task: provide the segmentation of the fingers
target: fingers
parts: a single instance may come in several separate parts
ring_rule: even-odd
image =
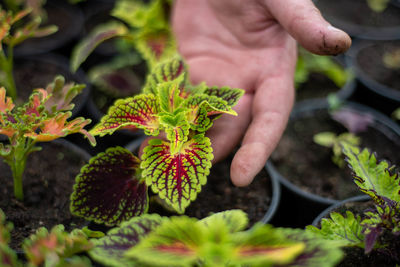
[[[322,16],[318,9],[314,5],[311,0],[287,0],[283,1],[279,0],[265,0],[265,5],[267,6],[271,13],[288,32],[305,48],[311,52],[322,55],[336,55],[345,52],[351,45],[351,39],[345,32],[330,25]]]
[[[231,178],[233,183],[237,186],[245,186],[251,183],[254,178],[260,171],[264,167],[267,160],[277,144],[284,130],[292,108],[294,100],[293,76],[293,71],[288,70],[280,75],[269,77],[258,88],[254,97],[252,115],[252,121],[243,139],[241,147],[236,153],[231,166]]]

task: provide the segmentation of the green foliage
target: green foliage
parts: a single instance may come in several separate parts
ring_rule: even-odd
[[[128,41],[140,54],[147,62],[148,67],[151,69],[157,64],[169,58],[177,53],[176,45],[169,22],[169,11],[171,7],[170,1],[160,0],[153,0],[148,3],[143,3],[142,1],[118,0],[111,14],[123,22],[112,21],[98,26],[74,48],[71,61],[71,68],[75,71],[86,59],[97,46],[108,39],[115,38],[122,38]]]
[[[13,75],[13,50],[15,46],[30,38],[47,36],[57,31],[57,26],[52,26],[40,27],[41,23],[41,18],[39,15],[29,19],[25,17],[33,10],[29,9],[14,12],[3,10],[0,6],[0,85],[7,88],[7,94],[15,101],[17,98],[17,90]],[[4,50],[6,46],[7,51]]]
[[[210,140],[205,136],[205,131],[212,126],[213,121],[223,114],[237,115],[232,108],[245,91],[240,89],[209,87],[203,84],[196,86],[190,84],[186,72],[186,68],[181,58],[173,58],[156,66],[148,76],[143,89],[143,93],[135,96],[117,100],[101,120],[89,133],[101,136],[113,133],[117,130],[127,128],[132,129],[136,128],[143,129],[145,134],[155,136],[164,133],[165,139],[152,139],[144,149],[141,159],[134,160],[139,163],[132,166],[129,160],[121,162],[121,158],[130,158],[135,157],[129,152],[113,153],[117,150],[109,150],[93,158],[89,164],[82,169],[80,174],[77,178],[72,197],[71,210],[74,214],[93,220],[111,225],[119,224],[133,216],[139,215],[147,211],[147,186],[151,188],[165,203],[179,213],[184,213],[186,207],[196,198],[202,187],[206,182],[213,157]],[[134,173],[122,173],[121,170],[128,170]],[[133,185],[134,191],[128,190]],[[136,212],[129,212],[132,208]]]
[[[342,246],[357,246],[364,247],[366,254],[375,249],[389,256],[396,262],[400,263],[400,242],[398,238],[400,231],[400,182],[398,173],[392,173],[394,169],[390,167],[386,161],[378,162],[374,154],[372,154],[366,149],[360,151],[359,147],[352,146],[346,143],[342,143],[343,147],[343,151],[354,174],[354,181],[361,191],[370,196],[375,204],[374,209],[365,210],[363,220],[359,216],[355,217],[349,210],[346,218],[339,214],[335,213],[331,213],[331,219],[324,219],[321,223],[321,231],[312,226],[306,229],[330,240],[335,240]]]
[[[321,225],[321,230],[313,226],[307,226],[306,230],[316,234],[325,239],[332,240],[338,245],[343,246],[353,246],[364,247],[364,234],[362,233],[361,218],[359,215],[355,216],[351,211],[346,211],[346,217],[345,217],[338,213],[334,212],[330,213],[330,219],[322,218]]]
[[[334,61],[332,57],[323,56],[315,55],[311,53],[300,47],[296,68],[295,75],[295,87],[297,88],[303,83],[307,81],[311,73],[320,73],[324,75],[334,82],[339,88],[343,87],[343,86],[349,78],[350,74],[345,70],[339,64]]]
[[[361,138],[356,136],[352,133],[342,133],[338,135],[332,132],[321,132],[313,136],[313,141],[319,145],[326,147],[332,148],[333,155],[332,156],[332,160],[335,164],[341,168],[343,168],[345,163],[342,153],[342,143],[344,142],[356,146],[360,145],[361,141]]]
[[[10,97],[6,97],[6,89],[0,87],[0,134],[8,136],[9,144],[6,145],[0,144],[0,155],[11,168],[14,180],[14,193],[17,199],[23,200],[22,183],[22,177],[27,159],[29,154],[41,148],[34,145],[38,142],[46,142],[75,133],[80,133],[86,136],[94,146],[95,142],[94,137],[84,130],[84,126],[90,123],[90,120],[80,117],[68,122],[67,120],[71,115],[71,110],[74,106],[70,101],[85,87],[82,85],[64,84],[64,77],[56,77],[54,82],[45,89],[35,89],[26,104],[16,107]]]
[[[341,259],[342,254],[338,248],[310,233],[306,233],[302,230],[275,228],[270,225],[257,224],[252,228],[245,231],[248,220],[246,214],[239,210],[232,210],[214,214],[202,220],[184,216],[178,217],[163,218],[155,214],[151,215],[146,214],[124,223],[119,227],[111,230],[105,237],[94,241],[95,248],[88,253],[92,258],[108,266],[232,266],[275,266],[279,265],[292,266],[320,266],[324,267],[333,266]]]

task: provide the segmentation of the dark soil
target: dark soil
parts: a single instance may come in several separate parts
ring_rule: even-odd
[[[68,65],[64,65],[64,57],[43,56],[45,57],[36,57],[18,58],[15,63],[14,74],[19,99],[24,102],[28,100],[30,95],[35,88],[46,88],[48,84],[52,82],[57,75],[62,75],[65,79],[66,83],[72,82],[79,83],[83,83],[82,79],[68,71]],[[75,104],[75,109],[79,108],[79,106],[84,100],[84,91],[73,100]],[[86,88],[82,91],[88,90]]]
[[[290,122],[278,146],[272,156],[272,161],[280,173],[291,182],[305,191],[325,197],[341,200],[353,196],[361,194],[353,182],[350,169],[347,167],[341,169],[331,161],[332,153],[330,148],[323,147],[313,142],[313,136],[318,133],[328,131],[338,134],[349,131],[343,125],[332,119],[327,110],[320,109],[313,116],[310,112]],[[378,121],[374,121],[364,132],[356,133],[362,140],[361,147],[366,147],[377,153],[378,159],[388,159],[393,163],[400,163],[400,156],[397,152],[400,146],[400,137],[393,133]]]
[[[371,10],[368,6],[366,0],[334,0],[336,1],[328,0],[316,0],[316,5],[320,10],[324,17],[334,25],[345,30],[347,25],[357,25],[373,27],[387,27],[400,26],[400,8],[394,6],[390,4],[383,12],[377,13]]]
[[[307,99],[316,98],[323,98],[327,97],[331,93],[336,93],[340,88],[331,80],[323,74],[315,73],[311,73],[309,77],[308,81],[300,85],[296,90],[296,101],[299,101]]]
[[[386,42],[382,43],[379,43],[362,48],[357,55],[357,63],[360,69],[374,80],[391,88],[396,90],[400,90],[400,69],[395,69],[387,68],[384,64],[382,60],[383,56],[386,51],[390,52],[400,48],[400,42]]]
[[[2,161],[0,163],[0,182],[2,185],[0,193],[0,207],[6,215],[7,221],[11,221],[14,225],[11,247],[16,249],[20,248],[22,240],[35,232],[38,227],[45,227],[49,229],[53,226],[59,224],[64,224],[68,231],[75,227],[83,227],[85,220],[72,216],[69,211],[69,199],[76,176],[86,161],[82,156],[75,153],[60,144],[50,143],[46,143],[42,151],[32,153],[29,157],[23,180],[24,188],[24,202],[19,202],[14,198],[12,176],[9,166]]]
[[[231,183],[230,176],[230,165],[233,157],[229,157],[221,162],[214,165],[211,170],[207,183],[199,194],[196,200],[190,204],[185,213],[187,215],[192,217],[203,218],[213,213],[233,209],[240,209],[247,213],[251,225],[261,220],[269,208],[272,195],[272,187],[270,179],[267,173],[264,169],[260,172],[249,186],[245,187],[236,187]]]

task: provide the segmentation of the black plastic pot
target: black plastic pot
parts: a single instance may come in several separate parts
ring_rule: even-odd
[[[271,181],[270,180],[271,186],[271,199],[269,204],[269,208],[266,212],[262,219],[261,218],[260,222],[265,223],[271,223],[279,207],[279,206],[281,199],[281,187],[279,182],[277,178],[270,175]],[[141,144],[145,138],[145,136],[142,137],[137,139],[126,145],[125,148],[132,152],[136,155],[138,154],[138,150]]]
[[[90,85],[87,83],[85,74],[80,70],[73,74],[69,69],[69,60],[61,55],[55,54],[48,54],[44,55],[38,56],[15,57],[14,75],[18,92],[22,99],[27,100],[32,90],[36,88],[45,88],[47,84],[52,82],[55,76],[60,75],[64,76],[66,83],[71,82],[82,84],[86,84],[86,86],[81,93],[72,101],[75,105],[72,111],[72,117],[76,116],[86,104],[90,91]]]
[[[318,227],[319,226],[322,219],[325,218],[329,218],[329,214],[334,211],[338,209],[340,207],[344,206],[349,203],[358,202],[365,202],[371,200],[371,198],[367,195],[359,195],[361,196],[357,196],[340,201],[334,204],[333,204],[324,210],[313,220],[312,225],[316,227]]]
[[[389,5],[383,12],[379,13],[373,12],[367,5],[365,0],[354,0],[350,1],[346,0],[338,0],[334,1],[328,0],[316,0],[315,3],[320,10],[323,16],[331,23],[335,26],[347,32],[353,37],[371,40],[391,40],[400,39],[400,7],[396,6],[391,3]]]
[[[15,48],[15,55],[20,56],[26,56],[42,54],[57,50],[65,55],[69,55],[71,42],[78,38],[82,30],[84,18],[80,9],[76,6],[67,3],[67,1],[56,0],[52,0],[46,2],[45,9],[48,17],[47,22],[43,25],[54,25],[58,26],[58,31],[51,35],[39,38],[31,38]]]
[[[333,204],[337,203],[342,199],[332,199],[308,192],[292,182],[277,170],[277,166],[270,159],[266,166],[270,176],[279,180],[282,185],[282,193],[281,208],[279,209],[278,216],[281,219],[276,223],[283,226],[298,227],[303,227],[311,223],[312,219],[316,217],[324,209]],[[368,126],[374,129],[389,141],[390,144],[394,143],[400,147],[400,129],[398,125],[382,114],[368,107],[355,103],[348,102],[344,107],[351,110],[356,114],[370,116],[371,120]],[[292,112],[289,122],[289,124],[293,123],[296,119],[301,118],[311,117],[315,114],[321,114],[321,112],[327,112],[328,106],[327,101],[315,100],[304,101],[296,105]],[[315,168],[323,168],[320,165]],[[382,140],[375,140],[378,143]],[[351,179],[351,174],[348,178]],[[271,158],[275,156],[273,154]],[[310,146],[308,149],[311,150]]]
[[[376,60],[376,58],[380,59],[386,49],[395,45],[400,49],[400,42],[383,41],[379,42],[359,42],[354,45],[347,54],[346,58],[348,65],[350,65],[354,71],[357,79],[360,83],[361,86],[355,91],[355,98],[361,102],[373,107],[389,115],[397,108],[400,107],[400,88],[393,88],[377,80],[390,75],[394,76],[391,70],[387,68],[382,64],[382,60]],[[398,79],[400,82],[400,75]],[[363,65],[359,62],[363,62]]]

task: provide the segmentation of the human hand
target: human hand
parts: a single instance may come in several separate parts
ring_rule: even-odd
[[[247,186],[262,168],[278,142],[285,128],[294,100],[294,72],[296,61],[296,40],[305,48],[314,53],[324,55],[336,55],[348,49],[351,44],[351,39],[347,34],[333,27],[323,19],[311,0],[176,0],[172,18],[173,29],[177,39],[180,51],[189,66],[190,79],[194,83],[205,81],[207,85],[228,86],[245,89],[246,93],[235,108],[239,117],[222,116],[207,133],[211,140],[214,152],[214,162],[221,160],[229,154],[242,139],[241,147],[236,153],[231,166],[231,180],[237,186]]]

